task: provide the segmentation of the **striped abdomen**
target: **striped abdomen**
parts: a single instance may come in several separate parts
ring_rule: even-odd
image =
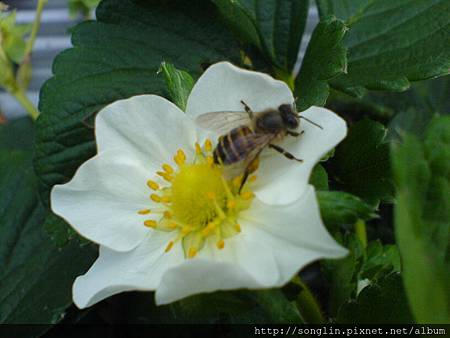
[[[219,138],[218,143],[215,149],[213,154],[215,163],[227,165],[235,163],[245,159],[248,154],[255,148],[255,145],[251,138],[245,136],[254,133],[249,127],[243,126],[231,130],[227,135],[223,135]]]

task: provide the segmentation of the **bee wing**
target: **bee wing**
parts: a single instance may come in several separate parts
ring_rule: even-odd
[[[225,134],[237,127],[250,124],[251,120],[247,112],[243,111],[220,111],[216,112],[209,112],[201,115],[197,117],[196,122],[200,127],[217,132],[219,134]]]
[[[239,150],[239,156],[243,159],[239,161],[224,167],[224,174],[227,179],[233,178],[243,173],[247,167],[249,165],[256,159],[261,152],[273,139],[275,135],[269,134],[252,133],[238,137],[234,141],[235,148]]]

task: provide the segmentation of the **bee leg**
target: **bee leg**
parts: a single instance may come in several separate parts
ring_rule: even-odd
[[[248,166],[245,171],[239,188],[238,193],[240,194],[243,187],[247,180],[250,173],[250,170]]]
[[[282,154],[287,158],[291,160],[295,160],[299,162],[303,162],[303,160],[301,159],[296,158],[296,157],[281,147],[277,145],[271,144],[269,144],[269,147],[277,151]]]
[[[298,137],[304,134],[304,130],[300,131],[302,132],[289,131],[288,129],[287,134],[291,136]]]
[[[242,100],[240,101],[243,105],[245,110],[248,114],[251,120],[252,118],[253,120],[254,114],[253,116],[253,112],[249,106]]]

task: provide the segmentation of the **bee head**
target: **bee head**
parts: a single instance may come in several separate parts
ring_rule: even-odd
[[[294,111],[292,105],[288,104],[281,104],[278,109],[285,125],[288,129],[296,129],[299,125],[299,121],[297,113]]]

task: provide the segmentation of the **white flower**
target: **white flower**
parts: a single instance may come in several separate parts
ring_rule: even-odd
[[[346,125],[342,119],[327,109],[314,107],[301,114],[321,125],[323,130],[304,122],[300,126],[305,132],[303,136],[286,141],[283,146],[305,162],[290,161],[272,150],[268,149],[256,174],[258,179],[251,178],[240,195],[235,181],[228,182],[223,179],[221,166],[212,165],[211,151],[213,147],[205,132],[197,128],[194,119],[205,112],[242,110],[241,99],[255,111],[295,102],[291,92],[285,84],[264,74],[243,70],[225,62],[211,66],[196,83],[188,100],[186,114],[165,99],[154,95],[137,96],[111,104],[98,113],[96,124],[97,155],[83,164],[69,183],[55,186],[51,193],[52,210],[64,218],[83,236],[101,245],[99,257],[87,273],[77,278],[73,287],[73,299],[78,307],[84,308],[114,294],[129,290],[155,290],[156,304],[169,303],[193,294],[240,288],[264,288],[280,286],[289,281],[303,266],[317,259],[342,257],[347,253],[328,233],[322,223],[314,190],[308,183],[311,170],[318,160],[346,136]],[[209,135],[215,142],[218,135]]]

